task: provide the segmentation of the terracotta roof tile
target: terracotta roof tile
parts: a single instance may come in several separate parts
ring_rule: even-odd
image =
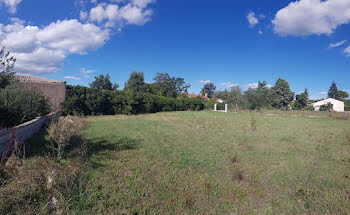
[[[25,82],[42,83],[66,83],[63,81],[59,81],[47,79],[35,77],[25,76],[14,76],[15,80],[17,80],[21,82]]]

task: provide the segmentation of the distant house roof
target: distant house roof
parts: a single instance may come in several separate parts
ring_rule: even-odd
[[[193,94],[187,94],[187,97],[190,98],[195,98],[199,97],[203,99],[208,99],[206,100],[210,99],[206,96],[199,95]]]
[[[24,82],[41,83],[65,83],[64,81],[60,81],[47,79],[35,77],[25,76],[15,76],[14,79],[19,81],[20,82]]]
[[[335,104],[344,104],[344,102],[331,98],[327,98],[329,99],[322,100],[312,104],[314,105],[312,106],[321,106],[328,103]]]

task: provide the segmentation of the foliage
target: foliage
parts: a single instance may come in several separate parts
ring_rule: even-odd
[[[305,91],[299,95],[296,95],[296,99],[293,105],[293,110],[301,110],[305,108],[307,106],[308,102],[308,92],[306,88]]]
[[[328,112],[326,111],[331,112],[333,109],[333,104],[331,103],[326,103],[328,104],[321,105],[319,111],[325,111]]]
[[[293,102],[294,94],[290,89],[289,83],[285,80],[281,78],[279,78],[276,82],[275,86],[271,88],[271,105],[276,108],[284,110],[288,110],[288,107],[291,102],[292,100]]]
[[[157,95],[175,98],[181,95],[182,94],[187,93],[188,88],[190,88],[190,85],[186,84],[183,78],[179,77],[172,77],[167,73],[157,73],[153,80],[155,81],[151,85],[151,92]]]
[[[90,89],[90,88],[78,86],[67,86],[67,99],[62,105],[62,109],[65,114],[77,114],[77,113],[85,115],[103,115],[126,114],[131,114],[152,113],[164,111],[173,111],[196,110],[204,110],[204,105],[200,98],[193,99],[189,98],[173,98],[146,93],[130,91],[114,91]]]
[[[29,121],[39,116],[45,115],[49,113],[49,106],[47,101],[44,97],[41,92],[35,91],[34,90],[30,91],[24,89],[17,83],[9,85],[6,89],[0,89],[0,126],[4,126],[8,127],[18,125],[24,122]]]
[[[206,83],[203,87],[201,91],[202,96],[203,95],[207,95],[208,98],[213,98],[214,95],[216,90],[216,85],[215,87],[214,83],[210,82],[208,83]]]
[[[349,94],[345,91],[339,90],[337,93],[336,99],[341,100],[343,100],[349,98]]]
[[[336,85],[333,81],[332,84],[329,89],[328,94],[328,98],[332,98],[335,99],[337,98],[338,90]]]
[[[16,60],[17,59],[12,56],[10,56],[10,53],[5,51],[5,50],[4,46],[0,51],[0,89],[3,89],[10,84],[15,73],[12,71],[14,67]]]
[[[111,83],[109,74],[108,74],[105,76],[101,74],[97,77],[95,77],[95,79],[91,84],[90,82],[90,86],[92,89],[105,90],[118,90],[116,89],[120,86],[119,85]]]
[[[244,94],[245,108],[252,110],[269,109],[271,106],[270,101],[270,97],[271,91],[268,87],[265,81],[261,82],[259,80],[258,87],[259,88],[255,89],[249,88]]]
[[[53,121],[50,125],[48,129],[48,133],[51,140],[56,144],[57,148],[57,156],[58,160],[61,160],[65,148],[70,144],[72,139],[75,138],[79,138],[81,137],[81,133],[82,131],[85,126],[85,122],[83,118],[75,116],[68,116],[66,117],[60,117],[57,121]]]
[[[243,108],[244,102],[244,97],[243,97],[241,89],[240,90],[239,86],[235,86],[237,87],[232,87],[228,93],[227,94],[227,103],[233,108],[237,110]]]
[[[306,111],[314,111],[315,110],[314,106],[310,105],[307,105],[305,108]]]
[[[130,74],[130,77],[128,81],[126,83],[125,90],[130,90],[134,92],[142,92],[146,89],[145,88],[144,76],[142,72],[138,72],[134,71]]]

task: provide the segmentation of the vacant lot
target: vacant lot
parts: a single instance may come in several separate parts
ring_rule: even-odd
[[[265,214],[350,214],[350,122],[328,118],[316,118],[268,115],[255,113],[229,113],[226,118],[225,113],[203,112],[177,112],[135,116],[108,116],[88,118],[88,125],[85,131],[85,137],[88,142],[91,166],[86,187],[82,188],[79,194],[70,201],[70,213],[81,213],[93,211],[93,214]]]

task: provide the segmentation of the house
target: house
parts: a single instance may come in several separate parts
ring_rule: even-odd
[[[43,95],[48,101],[50,108],[51,111],[55,111],[59,110],[60,106],[61,103],[65,101],[66,93],[66,82],[46,79],[34,77],[22,76],[15,76],[14,79],[20,82],[21,86],[26,89],[29,90],[36,90],[42,93],[43,93]]]
[[[344,112],[344,102],[331,98],[327,98],[329,99],[322,100],[312,104],[312,105],[315,109],[315,111],[319,111],[321,106],[324,105],[328,104],[329,103],[333,104],[333,111],[338,112]]]
[[[187,94],[185,95],[189,98],[195,98],[200,97],[200,98],[205,100],[209,100],[210,99],[206,96],[199,95],[193,94]]]
[[[221,104],[224,103],[224,100],[223,100],[219,98],[215,98],[215,100],[216,102]]]

